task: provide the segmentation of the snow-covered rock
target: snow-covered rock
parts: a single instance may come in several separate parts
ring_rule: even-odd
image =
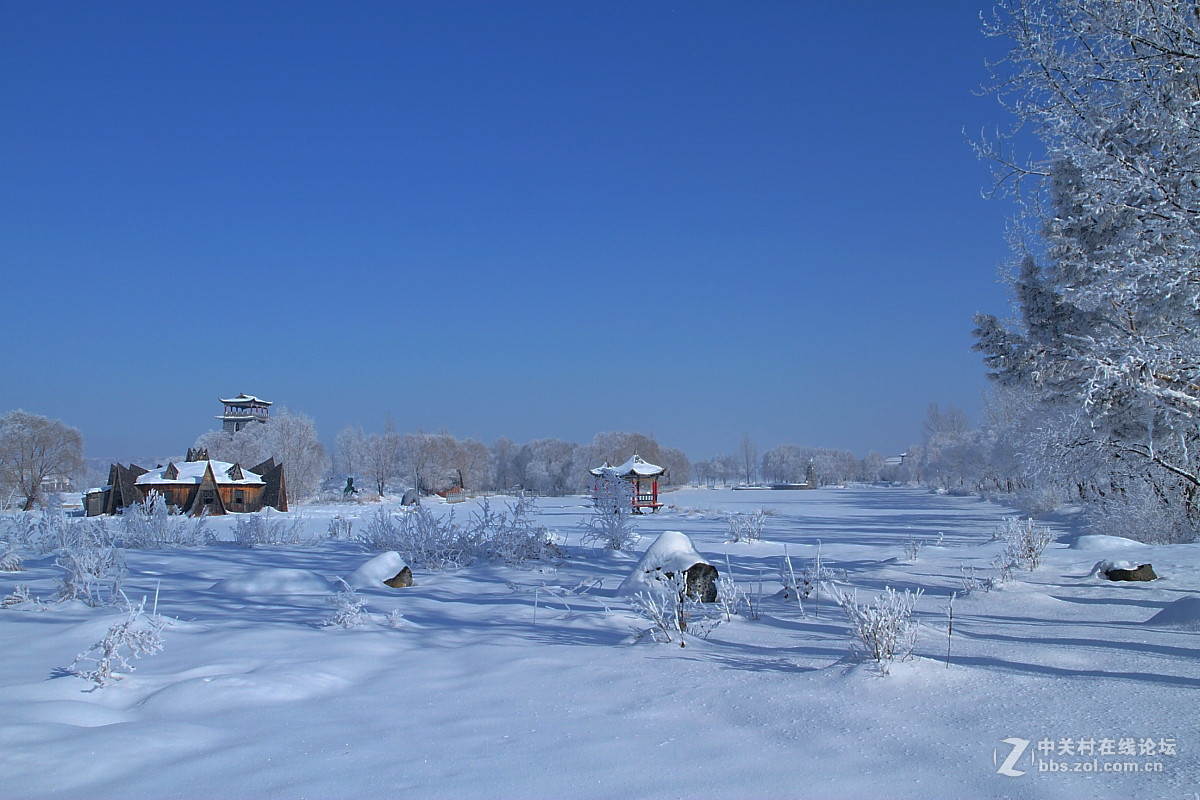
[[[688,536],[678,531],[666,531],[659,536],[645,552],[632,572],[617,589],[617,595],[632,595],[637,593],[650,591],[656,578],[681,571],[686,571],[698,564],[708,566],[711,573],[708,583],[716,579],[716,570],[701,556]],[[693,593],[694,586],[692,577],[689,572],[689,594]],[[709,594],[706,587],[702,587],[701,594]]]
[[[1145,581],[1154,580],[1158,577],[1154,572],[1150,564],[1141,564],[1129,561],[1117,561],[1103,560],[1095,563],[1091,575],[1112,581]]]
[[[347,577],[347,582],[356,589],[379,588],[383,586],[386,581],[396,576],[408,566],[396,551],[387,551],[370,559]]]

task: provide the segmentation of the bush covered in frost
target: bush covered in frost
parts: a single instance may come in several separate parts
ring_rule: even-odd
[[[235,544],[245,547],[269,545],[283,545],[314,544],[316,539],[306,536],[304,530],[304,518],[299,516],[289,517],[273,514],[269,510],[260,512],[239,515],[232,532]]]
[[[428,569],[444,569],[465,566],[479,561],[500,562],[515,565],[528,561],[552,558],[558,552],[549,530],[533,521],[534,500],[520,496],[503,511],[494,510],[486,499],[464,527],[456,524],[453,511],[445,517],[438,517],[424,505],[394,512],[380,508],[369,518],[366,526],[353,537],[371,551],[396,551],[407,564]]]
[[[365,610],[366,601],[343,578],[337,578],[343,588],[328,598],[328,603],[334,607],[333,614],[324,621],[323,626],[348,629],[360,627],[366,624],[369,619],[369,615]]]
[[[873,660],[882,674],[888,674],[891,664],[898,660],[903,661],[910,657],[915,647],[918,625],[912,618],[915,605],[922,593],[921,589],[914,593],[907,590],[901,593],[890,587],[886,587],[884,593],[878,596],[873,603],[858,603],[857,597],[835,590],[834,597],[845,613],[850,623],[855,642],[854,651],[856,655]]]
[[[193,547],[212,542],[216,537],[207,530],[207,519],[204,514],[194,517],[185,516],[168,504],[159,492],[152,492],[143,502],[134,504],[124,509],[115,526],[114,536],[123,547],[141,549],[175,547]]]
[[[1053,540],[1053,535],[1047,527],[1036,524],[1032,519],[1022,520],[1012,517],[1005,519],[994,537],[1004,542],[1004,547],[998,559],[998,565],[1003,572],[1005,567],[1033,570],[1040,564],[1044,550]]]
[[[103,687],[123,677],[117,670],[131,671],[135,668],[128,661],[129,656],[135,659],[161,651],[163,645],[161,633],[167,622],[162,616],[144,613],[145,599],[131,607],[126,617],[109,628],[104,638],[76,657],[69,669],[79,676],[94,683],[98,687]],[[83,661],[91,661],[94,668],[83,670],[76,668]]]
[[[634,487],[611,471],[606,471],[597,479],[593,497],[593,513],[583,524],[584,532],[582,538],[583,544],[591,544],[618,551],[627,551],[641,538],[634,527],[632,499]]]
[[[746,513],[733,513],[728,516],[727,520],[730,530],[731,542],[751,542],[760,540],[767,512],[761,508],[752,512]]]
[[[126,564],[122,551],[109,540],[103,526],[81,522],[67,527],[68,539],[57,551],[54,564],[63,570],[57,597],[61,601],[79,600],[90,606],[112,605],[124,599],[122,585],[127,574]]]
[[[687,573],[683,570],[678,570],[669,577],[664,575],[650,582],[650,589],[635,594],[632,599],[632,606],[635,613],[651,623],[650,627],[640,632],[638,639],[648,636],[657,641],[669,643],[676,641],[683,643],[683,634],[690,634],[705,639],[720,622],[720,604],[705,604],[687,591]]]
[[[23,559],[13,546],[5,541],[0,541],[0,572],[18,572],[23,570]]]

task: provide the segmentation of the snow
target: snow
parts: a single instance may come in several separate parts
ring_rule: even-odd
[[[617,595],[629,595],[652,590],[651,582],[656,572],[660,575],[685,570],[699,562],[708,562],[701,556],[688,536],[678,531],[665,531],[649,546],[631,573],[620,585],[617,591]]]
[[[24,551],[26,572],[0,575],[0,598],[22,583],[45,601],[0,610],[0,798],[349,798],[402,795],[416,798],[815,797],[1190,797],[1200,780],[1193,696],[1200,687],[1200,653],[1188,621],[1200,576],[1200,545],[1147,546],[1137,553],[1164,577],[1151,583],[1123,586],[1088,579],[1095,556],[1052,543],[1039,566],[990,591],[963,592],[961,564],[988,576],[1002,545],[990,535],[1012,510],[989,502],[904,489],[850,487],[797,493],[687,489],[667,494],[668,509],[636,519],[648,550],[666,530],[688,537],[699,554],[754,595],[762,579],[762,619],[736,617],[683,647],[631,641],[643,624],[616,588],[646,552],[620,553],[579,545],[580,523],[591,511],[587,497],[542,498],[536,519],[566,539],[563,560],[515,567],[487,563],[445,572],[418,571],[409,590],[364,592],[371,623],[356,629],[324,628],[337,575],[349,576],[378,556],[349,541],[243,548],[226,541],[195,549],[126,551],[129,598],[158,595],[158,610],[177,621],[163,631],[164,648],[115,685],[97,690],[63,669],[124,614],[119,609],[50,603],[59,576],[51,556]],[[818,552],[839,584],[866,599],[889,587],[926,590],[915,610],[922,626],[914,661],[895,665],[886,679],[849,658],[848,622],[824,595],[801,616],[794,600],[775,599],[784,547],[798,568]],[[1161,773],[1038,773],[1038,740],[1085,737],[1172,739],[1178,753],[1119,760],[1163,764]],[[378,505],[306,505],[293,512],[315,536],[337,515],[361,527]],[[729,543],[724,513],[770,510],[761,542]],[[997,773],[1014,737],[1031,742],[1015,778]],[[956,591],[950,667],[946,668],[946,606]],[[910,538],[930,543],[911,564],[900,559]],[[229,540],[233,516],[209,519],[210,530]],[[1060,542],[1078,532],[1051,521]],[[1112,697],[1138,714],[1113,714]],[[391,611],[403,613],[403,627],[386,624]]]
[[[311,571],[291,568],[271,568],[253,571],[216,582],[209,590],[218,593],[245,595],[278,595],[328,593],[333,590],[332,582]]]
[[[404,567],[408,566],[398,553],[392,551],[388,551],[370,559],[346,578],[348,584],[357,589],[382,588],[384,581],[396,576]]]
[[[1160,626],[1177,627],[1200,632],[1200,596],[1192,596],[1182,597],[1170,603],[1148,620],[1146,624]]]
[[[168,467],[157,467],[139,476],[134,483],[141,485],[152,484],[200,484],[207,469],[211,464],[216,482],[220,485],[263,485],[261,476],[246,469],[242,469],[243,479],[235,480],[229,476],[229,470],[233,468],[233,463],[216,460],[184,462],[177,464],[178,476],[174,479],[164,478]]]
[[[665,473],[665,468],[647,462],[639,456],[635,454],[624,463],[616,467],[610,466],[606,462],[600,467],[590,470],[591,474],[598,477],[605,471],[610,471],[622,478],[637,477],[653,477]]]
[[[1143,543],[1128,538],[1109,535],[1090,534],[1077,536],[1070,545],[1070,549],[1085,551],[1105,551],[1122,548],[1137,547],[1146,547]]]

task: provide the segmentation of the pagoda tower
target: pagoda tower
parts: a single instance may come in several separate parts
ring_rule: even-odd
[[[224,406],[224,413],[216,418],[222,420],[224,432],[232,434],[240,430],[252,421],[266,423],[269,419],[269,407],[273,403],[241,392],[237,397],[219,400]]]

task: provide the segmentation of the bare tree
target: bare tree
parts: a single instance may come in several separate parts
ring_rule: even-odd
[[[83,469],[82,437],[79,431],[61,422],[17,409],[0,417],[0,485],[6,484],[14,487],[25,496],[24,510],[31,510],[41,498],[43,481],[53,476],[73,477]]]
[[[743,472],[746,484],[753,484],[757,469],[759,459],[757,447],[748,432],[743,434],[738,454],[740,466]]]

